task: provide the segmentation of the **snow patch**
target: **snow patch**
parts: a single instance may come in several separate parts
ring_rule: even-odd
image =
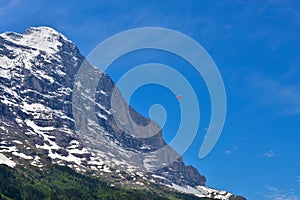
[[[14,155],[21,158],[26,159],[33,159],[33,157],[31,156],[27,156],[26,154],[17,152],[12,152],[12,155]]]
[[[0,77],[8,79],[11,79],[11,74],[9,73],[12,73],[8,70],[6,70],[1,68],[0,73]]]
[[[41,127],[37,125],[32,121],[28,119],[26,120],[25,121],[26,125],[32,128],[36,133],[43,134],[42,130],[43,131],[51,131],[55,129],[54,127]]]
[[[107,120],[108,118],[104,115],[100,113],[99,113],[96,115],[100,118]]]
[[[182,186],[172,183],[172,185],[165,184],[167,187],[172,188],[183,193],[189,194],[193,194],[199,197],[205,197],[212,198],[220,200],[227,200],[234,195],[230,193],[225,191],[222,191],[214,189],[204,186],[198,186],[194,187],[188,186]]]
[[[17,151],[17,148],[14,146],[8,146],[10,147],[4,146],[0,146],[0,152],[13,152]]]
[[[0,153],[0,164],[4,164],[8,166],[13,168],[14,166],[15,168],[16,163],[11,160],[4,155]]]
[[[22,142],[17,140],[13,140],[12,142],[18,144],[24,144]]]
[[[40,163],[40,157],[36,156],[35,157],[34,159],[31,163],[31,165],[35,166],[40,168],[43,167],[43,164]]]
[[[72,162],[78,165],[82,164],[81,163],[81,159],[71,154],[68,154],[68,156],[62,156],[56,153],[53,153],[50,149],[49,152],[48,156],[54,160],[55,159],[63,160],[68,162]]]
[[[107,93],[102,90],[100,90],[100,93],[106,96],[108,96]]]

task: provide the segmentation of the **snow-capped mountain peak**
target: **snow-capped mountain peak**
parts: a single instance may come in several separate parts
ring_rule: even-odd
[[[5,39],[18,45],[23,46],[30,47],[30,48],[42,51],[52,54],[57,52],[59,48],[63,44],[59,41],[62,39],[66,41],[70,42],[65,36],[53,29],[49,27],[41,26],[43,27],[31,27],[26,30],[23,35],[21,34],[16,33],[12,32],[7,32],[0,35],[1,36],[5,38]]]
[[[80,120],[83,125],[87,126],[86,135],[98,135],[99,132],[103,133],[100,139],[96,140],[94,146],[86,146],[84,138],[80,138],[74,122],[72,105],[72,92],[75,84],[75,78],[78,70],[85,59],[74,44],[60,33],[50,27],[42,27],[32,27],[27,29],[24,34],[9,32],[0,34],[0,164],[4,163],[14,167],[19,165],[43,167],[53,164],[65,165],[81,173],[87,173],[108,178],[121,185],[129,185],[133,187],[145,187],[150,183],[165,185],[179,191],[190,193],[200,196],[208,196],[218,194],[219,199],[231,199],[235,196],[230,193],[219,192],[205,187],[206,180],[194,167],[185,165],[181,157],[170,165],[154,172],[139,171],[138,166],[134,163],[146,152],[154,151],[167,145],[163,140],[161,132],[151,138],[141,139],[131,137],[118,129],[111,112],[111,96],[115,85],[108,75],[98,71],[87,63],[88,69],[101,74],[95,97],[90,96],[82,91],[86,101],[93,99],[97,118],[93,121],[85,119],[83,115]],[[132,109],[133,118],[137,120],[142,124],[146,123],[148,120]],[[119,101],[120,105],[125,104],[121,95]],[[96,123],[99,128],[94,128]]]

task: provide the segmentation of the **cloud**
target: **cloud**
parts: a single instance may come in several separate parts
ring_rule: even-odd
[[[225,155],[229,155],[236,151],[238,151],[239,148],[237,146],[233,146],[233,147],[229,149],[224,151]]]
[[[300,176],[297,176],[296,179],[297,182],[300,182]]]
[[[228,155],[232,153],[232,151],[228,150],[227,150],[223,152],[227,155]]]
[[[19,0],[11,0],[7,1],[4,1],[0,3],[0,13],[4,13],[4,12],[8,11],[16,6],[19,2]]]
[[[282,114],[291,115],[295,115],[300,114],[300,88],[296,86],[283,84],[277,80],[272,79],[267,77],[265,77],[259,74],[254,75],[250,77],[250,82],[257,91],[262,98],[260,98],[262,103],[269,105],[276,105],[278,111],[284,113]],[[278,109],[280,108],[281,110]]]
[[[267,192],[264,194],[265,198],[272,200],[299,200],[299,199],[295,194],[294,190],[292,189],[286,190],[282,190],[274,187],[268,186],[266,186]]]
[[[270,158],[274,157],[276,155],[274,151],[273,150],[269,150],[269,151],[264,153],[263,156],[263,157]]]

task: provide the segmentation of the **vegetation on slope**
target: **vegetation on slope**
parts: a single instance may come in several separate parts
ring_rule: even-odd
[[[98,178],[86,176],[78,173],[67,167],[59,166],[53,166],[44,172],[38,169],[27,169],[19,170],[13,169],[5,165],[0,165],[0,200],[21,199],[28,199],[32,200],[37,199],[44,199],[48,200],[63,199],[69,200],[76,199],[100,199],[111,200],[115,199],[138,200],[152,200],[169,199],[173,200],[178,199],[192,200],[197,199],[207,199],[205,198],[200,198],[190,195],[175,192],[164,189],[160,189],[160,191],[156,192],[146,190],[118,187],[112,187],[106,182]]]

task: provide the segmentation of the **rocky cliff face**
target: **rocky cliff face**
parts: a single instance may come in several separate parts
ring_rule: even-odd
[[[112,116],[111,103],[111,96],[115,85],[108,75],[98,71],[87,63],[90,70],[95,70],[100,76],[95,97],[92,101],[95,106],[95,120],[90,121],[86,120],[85,112],[79,108],[72,108],[72,95],[77,72],[85,60],[75,45],[64,36],[51,28],[47,27],[28,28],[24,34],[9,32],[0,35],[0,163],[7,163],[11,166],[28,164],[42,168],[53,163],[69,166],[79,172],[98,175],[107,177],[122,185],[145,186],[149,182],[163,184],[181,191],[193,193],[199,196],[208,196],[212,194],[220,194],[219,199],[227,199],[235,196],[230,193],[214,190],[204,187],[206,180],[194,167],[184,165],[181,156],[170,165],[150,173],[140,169],[140,166],[147,167],[145,162],[138,166],[137,161],[143,153],[148,153],[167,146],[162,137],[161,131],[152,137],[141,139],[128,135],[117,126]],[[149,119],[145,118],[131,108],[131,115],[138,124],[149,124]],[[75,126],[76,120],[86,126],[84,134],[88,137],[97,135],[97,140],[82,137]],[[119,101],[121,107],[126,104],[120,94]],[[73,115],[73,111],[83,113],[76,119]],[[174,150],[168,148],[171,153],[176,154]],[[89,101],[89,94],[87,94],[85,100]]]

